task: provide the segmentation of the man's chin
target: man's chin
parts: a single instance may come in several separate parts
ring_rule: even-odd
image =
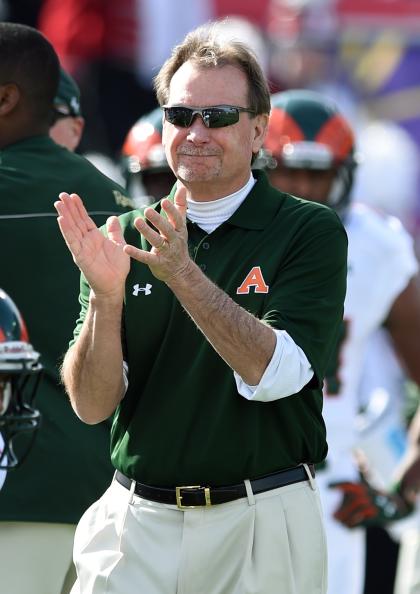
[[[179,179],[188,183],[200,182],[208,182],[218,177],[218,172],[214,170],[210,170],[207,168],[202,168],[196,167],[192,168],[183,166],[179,166],[176,173]]]

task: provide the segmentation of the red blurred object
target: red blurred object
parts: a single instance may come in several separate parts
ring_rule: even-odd
[[[138,29],[136,19],[135,0],[67,0],[45,0],[39,18],[39,28],[50,41],[56,50],[64,67],[71,72],[75,71],[79,63],[107,57],[120,61],[130,62],[134,60]]]
[[[243,0],[212,0],[213,8],[214,18],[220,18],[228,15],[241,16],[247,19],[254,24],[264,29],[266,28],[267,24],[269,7],[272,3],[272,0],[245,1]]]
[[[378,25],[388,24],[393,25],[401,24],[403,22],[413,27],[419,27],[420,23],[420,0],[337,0],[337,10],[339,17],[343,24],[352,24],[358,22],[371,22]]]

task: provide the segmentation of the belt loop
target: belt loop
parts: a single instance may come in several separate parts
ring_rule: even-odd
[[[307,474],[312,490],[316,491],[317,489],[315,478],[313,477],[308,465],[309,464],[304,463],[302,464]]]
[[[255,499],[251,484],[249,480],[250,479],[245,479],[244,482],[248,500],[249,505],[255,505]]]
[[[134,495],[136,484],[136,483],[133,479],[131,482],[129,493],[129,498],[128,505],[129,505],[133,504]]]
[[[117,477],[118,471],[117,468],[114,472],[111,483],[112,486],[112,483],[117,482],[118,484],[122,484],[118,481]]]

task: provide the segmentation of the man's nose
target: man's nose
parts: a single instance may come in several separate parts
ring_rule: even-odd
[[[200,115],[198,113],[194,118],[189,128],[188,132],[187,139],[196,144],[204,143],[208,142],[210,137],[210,133],[209,128],[206,127]]]

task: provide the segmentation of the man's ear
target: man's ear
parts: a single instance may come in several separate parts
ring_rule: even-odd
[[[259,150],[262,146],[267,132],[269,118],[268,114],[260,114],[255,117],[254,122],[254,132],[253,145],[252,149],[254,153],[258,153]]]
[[[20,91],[18,87],[15,83],[7,83],[0,86],[0,116],[6,115],[12,111],[15,107],[19,101],[20,97]]]

